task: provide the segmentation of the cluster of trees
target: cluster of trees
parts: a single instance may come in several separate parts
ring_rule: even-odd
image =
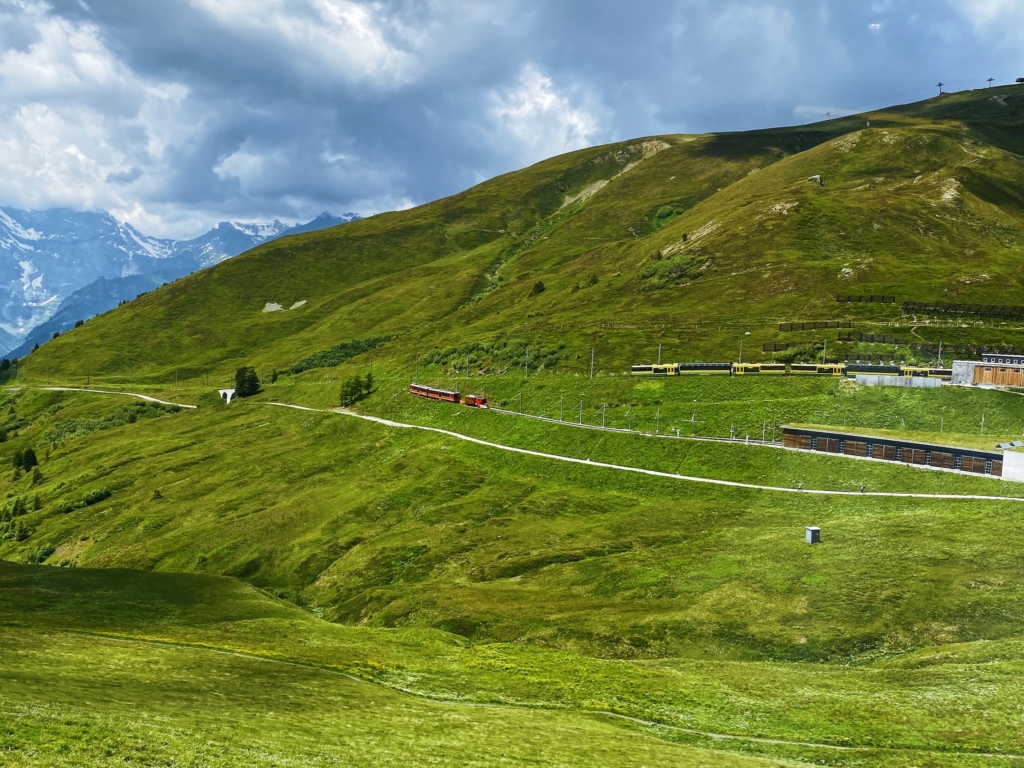
[[[0,381],[4,381],[15,377],[17,373],[18,358],[11,359],[3,358],[0,362]]]
[[[235,379],[235,397],[246,397],[257,394],[260,388],[260,380],[254,367],[242,367],[236,370]]]
[[[18,518],[27,514],[28,506],[22,497],[18,497],[9,505],[0,510],[0,540],[6,540],[25,541],[31,534],[31,528]],[[41,502],[37,494],[31,507],[36,510],[41,509]]]
[[[13,458],[13,466],[17,469],[28,471],[38,466],[38,460],[36,454],[32,448],[25,448],[27,449],[15,451]]]
[[[372,392],[374,381],[372,372],[368,372],[365,378],[358,374],[343,383],[340,393],[340,403],[343,408],[365,399]]]

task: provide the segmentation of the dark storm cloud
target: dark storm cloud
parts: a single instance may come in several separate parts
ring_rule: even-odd
[[[940,78],[952,88],[977,87],[990,75],[1004,82],[1022,75],[1024,13],[1013,0],[839,0],[584,2],[527,3],[522,0],[395,0],[367,4],[350,0],[93,0],[0,0],[0,171],[9,181],[0,204],[32,205],[67,204],[110,209],[148,231],[185,233],[219,218],[304,218],[325,210],[366,212],[436,199],[488,177],[585,144],[658,133],[740,129],[815,120],[836,113],[925,98]]]

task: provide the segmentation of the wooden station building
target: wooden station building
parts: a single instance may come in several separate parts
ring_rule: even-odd
[[[951,384],[955,385],[989,387],[1024,387],[1024,355],[1020,355],[985,353],[982,357],[982,361],[953,361]]]

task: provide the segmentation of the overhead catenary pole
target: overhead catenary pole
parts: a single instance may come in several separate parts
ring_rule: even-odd
[[[563,404],[564,396],[560,396],[559,405],[559,422],[563,421]]]
[[[742,336],[740,340],[739,351],[739,356],[738,363],[742,364],[743,341],[743,340]]]
[[[592,347],[591,359],[590,368],[590,378],[592,379],[594,376],[594,367],[595,353],[595,349],[596,348]]]
[[[660,366],[661,363],[662,343],[659,343],[658,350],[658,359],[657,361]]]
[[[582,425],[583,404],[583,400],[581,399],[578,406],[579,412],[579,424]]]
[[[528,378],[529,366],[529,352],[527,347],[525,354],[525,378]]]

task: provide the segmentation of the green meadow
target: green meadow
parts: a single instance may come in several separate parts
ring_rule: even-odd
[[[933,364],[985,348],[1024,347],[1023,325],[987,315],[903,314],[902,301],[1024,305],[1023,88],[990,89],[797,128],[722,135],[654,137],[575,152],[487,182],[446,200],[272,243],[140,297],[51,341],[6,371],[0,402],[0,761],[0,765],[405,765],[1010,766],[1024,759],[1020,682],[1024,658],[1024,486],[996,479],[780,448],[782,424],[808,424],[981,448],[1024,436],[1024,399],[1016,392],[945,387],[932,390],[861,387],[844,378],[688,376],[654,380],[629,377],[629,365],[658,359],[744,361],[879,358]],[[410,381],[486,395],[493,409],[472,409],[410,396]],[[256,368],[262,391],[226,405],[217,395],[241,365]],[[788,332],[780,322],[847,321],[850,327]],[[896,303],[836,301],[837,295],[895,295]],[[821,544],[804,543],[809,525],[821,526]],[[373,372],[369,393],[352,382]]]

